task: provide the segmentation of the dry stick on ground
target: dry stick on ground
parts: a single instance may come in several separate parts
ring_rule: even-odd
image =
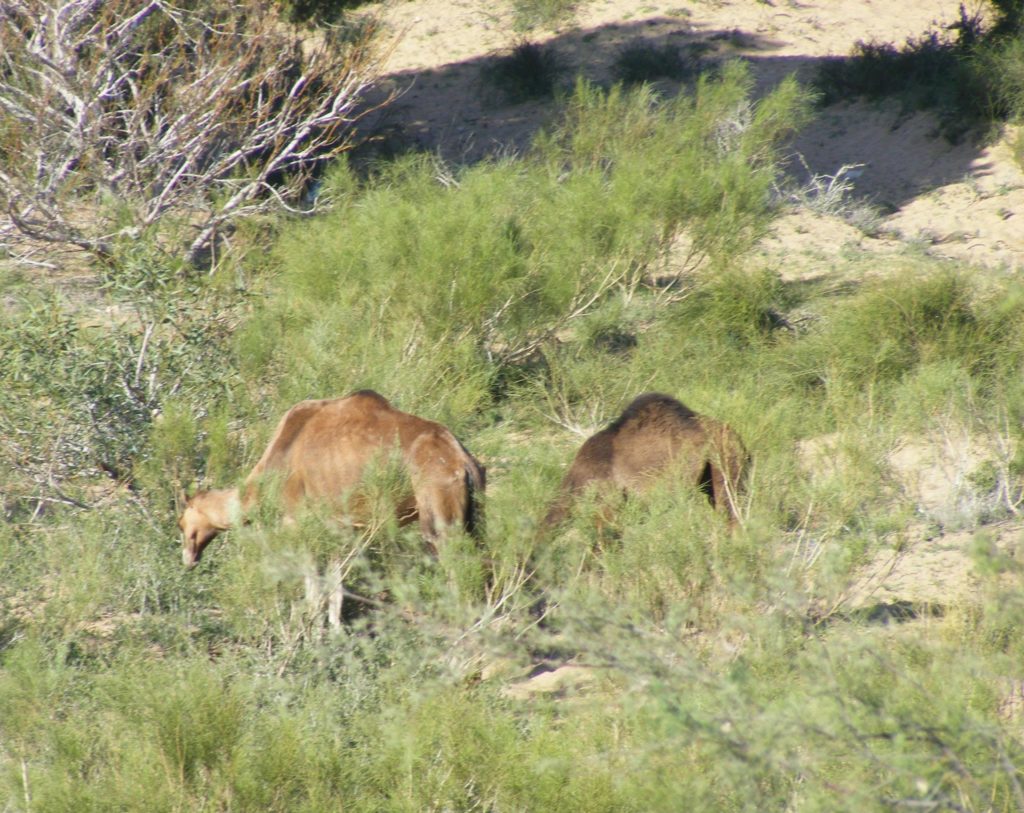
[[[27,263],[39,243],[73,246],[99,256],[109,256],[118,239],[136,239],[151,228],[178,228],[192,232],[177,248],[193,264],[212,245],[219,230],[239,217],[280,208],[296,210],[317,163],[351,148],[354,122],[391,100],[391,95],[374,107],[359,107],[386,56],[374,22],[365,25],[346,43],[328,33],[303,40],[283,24],[270,0],[182,8],[160,0],[141,5],[134,0],[44,3],[40,0],[0,0],[0,207],[9,221],[0,225],[0,246]]]

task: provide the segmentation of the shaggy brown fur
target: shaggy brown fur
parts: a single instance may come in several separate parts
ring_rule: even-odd
[[[569,516],[575,498],[589,486],[625,493],[641,493],[656,479],[670,471],[686,486],[701,488],[716,509],[728,515],[731,523],[737,519],[735,499],[749,457],[739,438],[729,426],[713,419],[697,415],[676,399],[660,393],[646,393],[636,398],[614,422],[588,439],[579,450],[562,482],[558,496],[548,512],[545,522],[548,527],[560,524]]]
[[[335,503],[340,511],[357,520],[358,507],[348,499],[370,462],[395,449],[411,479],[412,493],[403,497],[395,509],[402,524],[418,520],[422,535],[432,544],[451,526],[459,526],[473,534],[478,521],[477,501],[485,489],[485,470],[443,425],[394,409],[385,398],[366,389],[340,399],[303,401],[291,408],[281,420],[267,448],[247,478],[240,496],[238,488],[200,492],[187,500],[178,524],[183,534],[183,561],[189,568],[198,562],[205,547],[218,533],[235,525],[254,505],[258,496],[258,480],[267,473],[283,474],[281,498],[286,519],[290,519],[303,499],[319,499]]]

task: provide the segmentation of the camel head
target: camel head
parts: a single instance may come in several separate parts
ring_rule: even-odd
[[[183,499],[185,507],[177,523],[182,532],[182,554],[184,566],[191,569],[198,563],[206,546],[222,531],[227,530],[233,525],[232,514],[237,513],[238,499],[237,489],[199,491],[191,497]]]

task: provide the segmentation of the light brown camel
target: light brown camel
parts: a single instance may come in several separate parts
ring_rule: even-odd
[[[670,474],[686,487],[696,487],[705,493],[713,506],[734,523],[738,517],[737,494],[748,460],[747,452],[736,433],[725,423],[698,415],[674,398],[660,393],[647,393],[637,397],[614,422],[585,441],[577,453],[546,516],[545,525],[550,528],[566,521],[576,498],[590,486],[609,493],[641,493],[660,477]]]
[[[183,535],[183,562],[191,568],[199,561],[205,548],[217,534],[239,523],[258,500],[258,482],[263,475],[275,473],[282,475],[281,498],[285,519],[290,520],[302,501],[310,499],[328,502],[355,522],[360,522],[358,501],[349,498],[371,462],[395,451],[409,475],[413,492],[400,498],[396,511],[400,524],[418,521],[422,535],[432,547],[452,526],[474,533],[479,520],[477,503],[485,488],[485,469],[443,425],[394,409],[386,399],[374,391],[363,390],[339,399],[302,401],[291,408],[280,421],[271,441],[241,488],[202,491],[184,500],[185,507],[178,523]]]

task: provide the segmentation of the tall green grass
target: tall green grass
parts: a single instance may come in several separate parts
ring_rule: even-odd
[[[338,166],[325,184],[336,206],[316,219],[285,225],[257,303],[228,343],[197,291],[195,324],[176,311],[167,335],[153,331],[144,357],[153,362],[155,410],[114,435],[132,487],[103,492],[90,509],[21,499],[43,470],[14,454],[44,447],[50,426],[79,420],[83,437],[95,439],[74,381],[116,404],[127,369],[133,382],[144,333],[86,328],[61,303],[0,322],[0,395],[10,422],[40,446],[7,444],[11,471],[0,524],[0,796],[8,810],[1020,810],[1022,742],[1015,712],[1006,708],[1013,680],[1020,670],[1020,568],[982,531],[974,544],[976,593],[902,625],[855,612],[844,602],[858,569],[882,548],[896,548],[914,532],[916,508],[893,484],[887,460],[896,440],[939,424],[989,432],[1021,446],[1024,292],[1015,281],[914,257],[894,257],[885,273],[826,292],[759,267],[748,258],[772,218],[771,191],[779,139],[802,118],[804,103],[795,84],[751,102],[748,75],[734,65],[689,96],[659,101],[645,89],[604,91],[581,84],[560,122],[520,158],[452,170],[423,155],[380,166],[368,178]],[[296,400],[374,387],[400,406],[448,423],[489,468],[485,538],[457,539],[434,561],[413,530],[396,528],[387,508],[400,476],[385,463],[365,487],[377,507],[371,533],[345,527],[315,507],[283,528],[272,500],[260,506],[250,524],[221,536],[195,570],[182,572],[170,496],[173,481],[232,483],[258,456],[280,413]],[[739,526],[731,531],[699,494],[660,486],[606,516],[585,499],[566,529],[544,533],[538,525],[567,464],[583,438],[610,421],[635,394],[660,389],[734,426],[753,455]],[[322,613],[307,602],[306,581],[325,589],[342,561],[347,588],[377,602],[349,613],[344,629],[327,630]],[[571,660],[592,670],[592,684],[528,697],[507,690],[537,664]],[[673,249],[681,235],[704,260],[683,264]],[[139,269],[139,278],[171,280],[160,268]],[[1005,476],[1020,479],[1020,460],[1005,460]],[[809,465],[803,447],[827,441]],[[85,476],[72,496],[93,498]]]

